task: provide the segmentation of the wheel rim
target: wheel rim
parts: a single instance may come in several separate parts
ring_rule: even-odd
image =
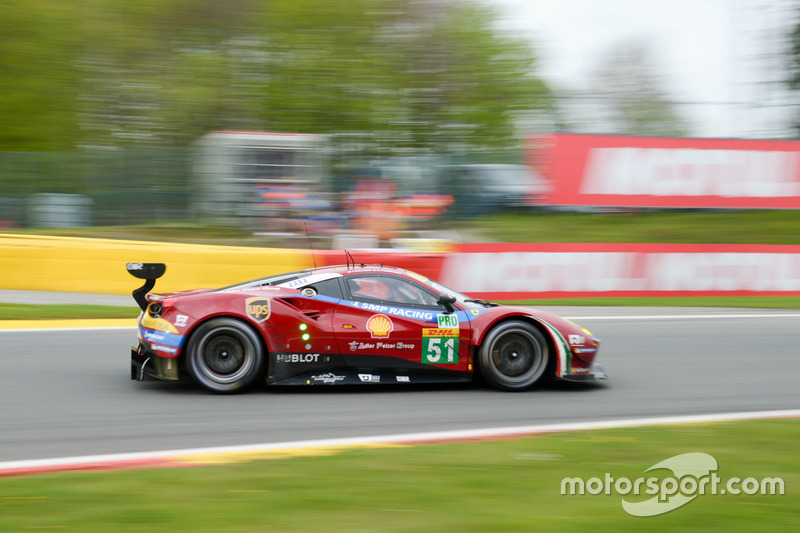
[[[496,340],[492,348],[490,362],[495,373],[508,382],[515,383],[526,382],[544,371],[545,361],[542,348],[538,340],[525,333],[516,331],[506,333]]]
[[[199,344],[200,371],[209,378],[218,383],[224,384],[236,382],[248,373],[253,364],[252,344],[235,329],[223,328],[210,332],[204,336]]]

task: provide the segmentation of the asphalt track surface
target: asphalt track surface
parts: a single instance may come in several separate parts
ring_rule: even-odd
[[[482,385],[423,387],[392,386],[268,388],[260,387],[240,395],[218,397],[189,384],[130,381],[129,376],[130,345],[135,341],[135,329],[0,331],[0,462],[19,460],[366,436],[660,416],[800,408],[800,312],[733,309],[697,309],[565,308],[556,310],[591,330],[603,341],[598,358],[611,377],[604,385],[553,384],[525,393],[498,392]]]

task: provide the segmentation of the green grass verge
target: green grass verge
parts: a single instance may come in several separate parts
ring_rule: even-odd
[[[540,211],[525,213],[513,213],[463,220],[443,220],[431,224],[424,229],[436,231],[454,230],[465,233],[472,242],[563,242],[620,243],[711,243],[734,244],[800,244],[800,210],[661,210],[613,214],[563,213]],[[158,222],[144,225],[73,228],[17,229],[9,232],[26,234],[108,238],[117,239],[249,246],[306,247],[308,242],[305,236],[284,239],[256,236],[242,229],[208,224]],[[314,246],[329,246],[330,237],[320,239]]]
[[[140,311],[138,307],[101,306],[95,305],[73,305],[69,304],[57,305],[0,304],[0,320],[70,319],[97,318],[136,318]]]
[[[778,244],[800,244],[800,212],[791,210],[672,211],[646,211],[622,214],[595,214],[542,212],[523,214],[506,214],[487,217],[466,222],[462,226],[490,240],[501,242],[656,243]]]
[[[576,298],[554,299],[540,299],[500,302],[511,305],[542,306],[618,306],[641,307],[717,307],[740,308],[791,309],[800,309],[800,297],[785,297],[781,296],[773,297],[740,297],[679,297],[641,298]]]
[[[86,532],[127,531],[280,531],[284,532],[421,531],[485,532],[490,531],[549,531],[553,532],[620,531],[797,531],[800,527],[800,456],[794,450],[800,435],[800,420],[769,420],[732,423],[641,428],[567,433],[525,438],[346,451],[332,456],[272,460],[222,466],[87,473],[60,473],[0,478],[0,515],[3,531],[54,528]],[[664,470],[644,471],[662,460],[686,452],[704,452],[716,457],[720,479],[781,477],[785,482],[785,495],[700,495],[684,506],[666,514],[647,518],[630,517],[621,507],[621,495],[561,495],[561,481],[566,477],[631,479],[654,476],[662,480],[670,473]],[[641,501],[651,497],[628,495],[628,501]]]

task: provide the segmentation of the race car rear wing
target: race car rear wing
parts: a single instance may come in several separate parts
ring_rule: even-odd
[[[164,275],[166,269],[166,265],[162,263],[127,263],[126,268],[129,273],[137,278],[146,280],[142,286],[132,292],[132,296],[143,311],[147,308],[148,303],[145,297],[153,288],[157,279]]]

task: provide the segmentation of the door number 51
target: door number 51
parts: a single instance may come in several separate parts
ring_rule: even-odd
[[[454,337],[425,337],[423,340],[423,347],[422,362],[426,364],[453,364],[458,363],[458,339]]]

